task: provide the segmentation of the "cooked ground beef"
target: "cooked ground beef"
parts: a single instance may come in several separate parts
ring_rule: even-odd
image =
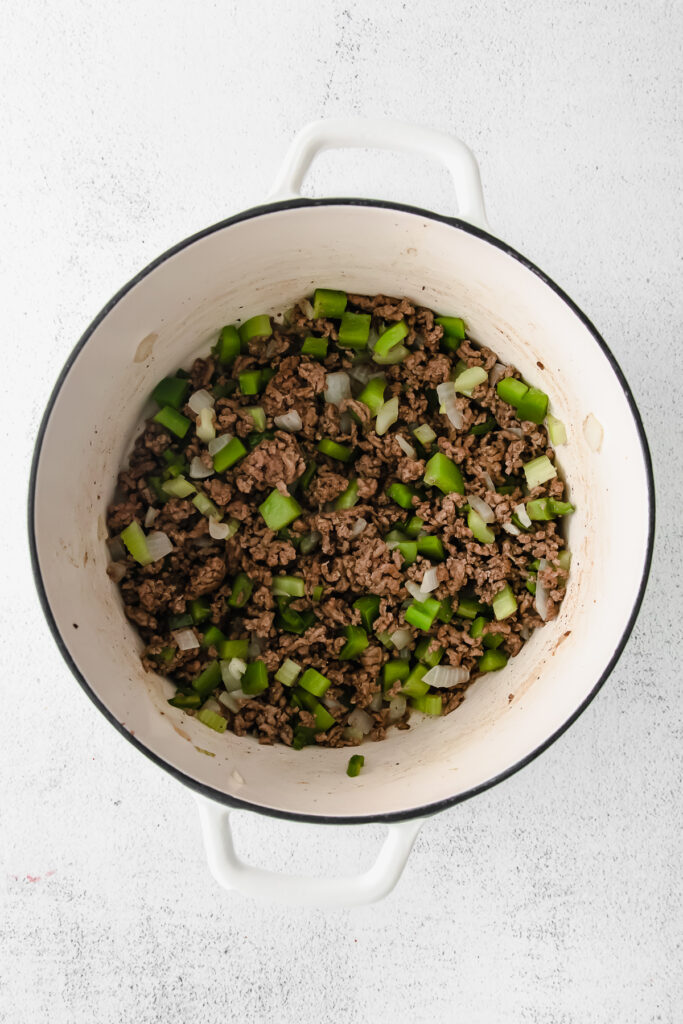
[[[107,523],[112,537],[134,524],[168,537],[172,551],[144,565],[114,540],[110,576],[119,583],[126,611],[144,639],[143,665],[173,681],[179,687],[174,703],[193,714],[200,705],[237,734],[253,733],[262,743],[356,745],[363,734],[381,740],[390,724],[409,728],[405,684],[412,705],[432,713],[453,711],[482,670],[499,668],[520,650],[531,631],[556,615],[568,581],[559,505],[551,518],[535,518],[529,527],[525,509],[544,511],[564,498],[564,484],[558,476],[528,490],[523,465],[542,456],[555,460],[544,425],[519,419],[513,406],[500,398],[494,380],[521,377],[513,367],[500,368],[495,353],[469,339],[454,343],[430,311],[404,299],[348,295],[347,312],[371,314],[371,340],[402,320],[409,329],[401,342],[409,351],[401,363],[378,366],[367,347],[360,351],[339,344],[339,318],[315,319],[305,299],[268,336],[251,339],[231,363],[217,350],[177,376],[188,381],[177,412],[191,421],[182,440],[167,423],[150,420],[136,441],[127,467],[121,472]],[[212,393],[214,430],[244,446],[228,469],[205,477],[201,471],[213,468],[198,414],[184,400],[200,388]],[[380,437],[375,414],[359,397],[370,376],[385,376],[384,402],[398,398],[398,418]],[[458,394],[447,416],[441,410],[437,386],[476,366],[487,375],[469,394]],[[453,462],[462,474],[464,494],[428,485],[424,476],[437,452]],[[300,513],[282,529],[270,529],[259,507],[272,492],[299,503]],[[324,693],[283,684],[274,677],[287,659],[323,675]],[[439,660],[442,668],[462,670],[457,685],[432,690],[426,704],[420,677]],[[417,604],[433,612],[431,627],[410,622],[415,589],[434,565],[437,586]],[[324,396],[329,373],[347,373],[351,393],[331,405]],[[238,690],[241,666],[222,645],[237,640],[248,641],[248,673]],[[318,358],[300,353],[304,338],[327,339],[327,354]],[[517,607],[499,619],[494,605],[508,587]],[[410,508],[402,508],[386,491],[394,483],[408,489]],[[473,521],[468,498],[481,499],[487,523]],[[317,450],[322,438],[341,446],[342,460]],[[377,599],[369,620],[354,602],[370,594]],[[280,596],[277,578],[300,577],[293,592]],[[266,370],[254,393],[239,376]],[[220,539],[206,514],[229,524],[229,536]],[[295,412],[295,428],[284,430],[274,420]],[[435,439],[419,441],[413,430],[430,426]],[[197,492],[166,493],[187,480]],[[400,652],[390,638],[398,629],[407,645]],[[424,537],[441,542],[441,549],[426,551]],[[190,630],[200,646],[182,650]],[[412,684],[404,683],[409,664]]]

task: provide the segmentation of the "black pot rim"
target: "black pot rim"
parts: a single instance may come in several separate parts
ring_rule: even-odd
[[[481,229],[457,218],[449,217],[409,205],[361,198],[336,198],[314,199],[299,198],[253,207],[197,232],[173,246],[145,267],[115,294],[86,329],[68,358],[51,393],[37,434],[30,474],[28,501],[28,531],[32,570],[42,608],[59,651],[76,679],[92,702],[122,736],[155,764],[200,795],[234,809],[247,810],[277,818],[320,824],[349,824],[386,823],[430,816],[482,793],[515,774],[549,748],[583,713],[606,681],[622,653],[633,628],[643,599],[652,561],[655,526],[655,503],[652,461],[643,425],[635,399],[620,367],[606,343],[588,318],[559,286],[533,263],[510,246]],[[636,426],[647,476],[648,538],[642,575],[632,610],[610,660],[592,690],[562,726],[522,759],[489,780],[458,795],[402,811],[356,816],[341,816],[306,814],[262,806],[231,797],[186,775],[149,749],[120,723],[101,701],[78,668],[58,628],[47,597],[38,556],[35,532],[35,497],[37,476],[43,440],[56,399],[75,361],[97,327],[125,295],[151,272],[173,256],[202,238],[240,222],[279,211],[304,207],[322,207],[335,205],[382,208],[415,215],[456,227],[493,245],[517,261],[557,294],[588,330],[606,357],[624,393]]]

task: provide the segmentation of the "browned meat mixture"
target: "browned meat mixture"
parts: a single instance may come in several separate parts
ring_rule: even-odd
[[[390,724],[409,729],[410,710],[447,715],[463,701],[466,689],[483,673],[502,669],[534,630],[556,614],[567,584],[569,561],[562,535],[562,516],[570,512],[548,434],[547,396],[525,385],[514,367],[500,365],[494,352],[465,338],[462,321],[444,318],[405,299],[349,295],[344,306],[320,317],[305,299],[277,323],[261,317],[222,332],[211,354],[162,382],[154,394],[160,407],[137,439],[109,510],[110,575],[119,585],[125,609],[144,641],[143,665],[171,680],[178,689],[171,702],[215,729],[254,734],[263,743],[350,745],[383,738]]]

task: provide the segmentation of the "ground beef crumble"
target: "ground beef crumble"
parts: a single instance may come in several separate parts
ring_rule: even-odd
[[[360,737],[349,717],[358,707],[370,715],[369,739],[380,740],[391,724],[407,729],[410,712],[396,682],[382,689],[383,665],[400,656],[387,639],[397,628],[410,631],[411,649],[428,634],[431,652],[442,650],[442,666],[468,669],[469,681],[440,693],[444,714],[456,709],[480,672],[480,659],[493,647],[507,658],[516,655],[533,629],[543,625],[532,591],[540,584],[547,595],[546,620],[556,615],[567,585],[568,571],[557,559],[564,546],[560,519],[536,521],[524,530],[514,508],[539,499],[564,500],[564,483],[559,476],[529,492],[524,481],[523,464],[542,455],[555,462],[544,426],[521,420],[486,381],[456,403],[464,421],[458,430],[440,410],[435,388],[465,367],[494,368],[497,354],[467,338],[455,351],[444,351],[444,333],[433,312],[403,297],[348,295],[347,312],[371,314],[371,338],[398,320],[406,322],[408,355],[400,364],[377,367],[368,354],[339,346],[339,320],[313,319],[305,300],[290,311],[286,324],[274,322],[271,338],[250,340],[231,366],[223,366],[215,354],[195,361],[187,373],[189,391],[208,389],[214,396],[215,431],[236,436],[248,452],[226,471],[199,478],[188,472],[193,457],[209,470],[213,459],[195,433],[196,414],[185,404],[180,411],[193,422],[183,440],[152,419],[137,439],[107,515],[113,561],[107,571],[120,588],[126,611],[144,640],[143,665],[173,680],[180,694],[193,696],[192,682],[220,656],[220,638],[250,640],[249,658],[264,662],[269,686],[261,693],[221,703],[214,698],[225,694],[219,681],[208,701],[236,735],[254,734],[261,743],[356,745]],[[456,463],[464,477],[466,493],[483,499],[492,509],[493,543],[477,542],[467,524],[467,496],[426,487],[423,479],[427,460],[438,450]],[[273,677],[286,658],[324,674],[330,685],[321,701],[335,723],[325,729],[309,707]],[[199,493],[209,499],[232,529],[229,538],[216,538],[190,496],[173,498],[163,492],[174,458]],[[412,598],[405,584],[418,583],[435,563],[438,585],[431,595],[443,610],[427,634],[404,621],[404,610]],[[142,567],[115,538],[134,522],[167,535],[174,549],[160,560]],[[386,376],[385,398],[399,397],[399,419],[383,437],[376,434],[374,414],[358,397],[370,375]],[[385,539],[392,530],[405,530],[411,515],[421,518],[420,535],[438,535],[445,557],[434,563],[420,552],[412,560]],[[353,661],[340,659],[347,627],[362,625],[355,600],[371,593],[379,602],[367,646]],[[268,528],[258,508],[273,490],[296,497],[302,514],[278,533]],[[305,595],[292,597],[286,609],[303,628],[288,629],[281,600],[273,595],[273,580],[282,575],[304,577]],[[350,373],[351,396],[332,406],[323,398],[328,373]],[[515,595],[518,611],[499,622],[491,613],[492,598],[507,584]],[[240,372],[271,371],[260,394],[243,394],[236,382]],[[323,437],[353,449],[347,463],[320,453],[316,446]],[[320,360],[300,353],[302,341],[311,335],[328,340],[327,355]],[[412,509],[400,508],[386,492],[393,481],[413,489]],[[235,608],[233,596],[240,575],[248,577],[252,591],[243,606]],[[475,601],[485,625],[472,637],[473,621],[457,611]],[[200,647],[181,651],[174,630],[192,629]],[[279,429],[274,418],[297,412],[302,424],[297,431]],[[412,430],[427,424],[437,436],[433,443],[418,444]],[[350,481],[356,481],[355,504],[342,507]],[[397,443],[398,434],[415,448],[414,459]],[[260,408],[264,421],[258,428],[251,411]],[[201,607],[203,618],[190,621],[194,606]],[[210,627],[218,630],[213,643],[204,640]],[[512,366],[503,375],[520,377]]]

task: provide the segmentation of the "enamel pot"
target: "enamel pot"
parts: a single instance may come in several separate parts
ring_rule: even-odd
[[[275,901],[322,905],[352,905],[380,898],[395,885],[422,822],[431,815],[499,783],[547,748],[579,716],[608,676],[625,645],[641,601],[651,557],[654,517],[651,466],[644,432],[632,394],[610,350],[584,314],[544,273],[488,231],[477,164],[468,148],[457,139],[410,125],[358,120],[311,123],[295,139],[268,202],[209,227],[163,254],[118,292],[94,320],[72,352],[53,391],[38,434],[30,485],[29,525],[34,572],[43,607],[58,646],[80,685],[113,726],[145,755],[196,793],[210,868],[221,885]],[[365,747],[366,767],[356,780],[345,775],[349,750],[259,745],[256,739],[216,734],[167,703],[172,686],[141,668],[139,636],[125,617],[117,587],[108,579],[105,517],[119,468],[151,407],[148,396],[159,379],[210,347],[221,324],[283,310],[317,286],[408,297],[443,313],[464,316],[473,339],[490,347],[551,396],[552,410],[566,425],[569,441],[558,454],[576,512],[569,520],[568,543],[573,556],[569,587],[558,617],[536,633],[506,668],[477,680],[456,712],[439,720],[415,715],[409,731],[390,730],[385,741]],[[389,832],[375,864],[357,877],[330,879],[283,876],[251,867],[237,858],[231,837],[229,812],[238,808],[305,822],[340,824],[385,822]],[[456,219],[400,204],[362,199],[303,199],[298,193],[308,167],[322,149],[348,146],[418,151],[444,163],[451,173],[461,215]]]

